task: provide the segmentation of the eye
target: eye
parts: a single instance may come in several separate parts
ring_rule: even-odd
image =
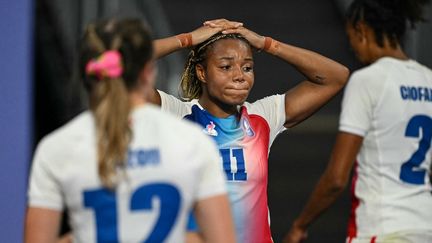
[[[245,66],[244,68],[243,66],[243,71],[246,72],[252,72],[253,71],[253,67],[251,66]]]
[[[229,65],[223,65],[219,67],[223,70],[227,70],[231,69],[231,66]]]

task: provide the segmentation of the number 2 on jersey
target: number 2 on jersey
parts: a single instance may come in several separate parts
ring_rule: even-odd
[[[431,144],[432,136],[432,118],[425,115],[417,115],[410,119],[405,132],[405,137],[412,137],[416,138],[420,137],[419,147],[412,155],[409,160],[402,164],[400,175],[400,179],[405,182],[412,184],[420,185],[425,184],[425,180],[426,170],[419,168],[421,164],[426,158],[426,154],[430,148]],[[422,131],[420,134],[420,130]]]
[[[177,188],[169,184],[161,183],[154,183],[141,186],[131,195],[129,211],[148,210],[152,210],[152,201],[155,196],[160,199],[160,211],[159,216],[149,236],[142,242],[163,242],[169,233],[176,220],[180,207],[181,197]],[[119,242],[118,232],[117,205],[117,200],[114,192],[106,189],[98,189],[84,192],[84,206],[94,210],[96,219],[97,242]]]

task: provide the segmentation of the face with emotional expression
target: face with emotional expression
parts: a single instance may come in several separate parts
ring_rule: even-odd
[[[208,103],[212,103],[220,106],[233,107],[243,104],[247,98],[254,82],[253,60],[251,47],[245,41],[238,39],[220,39],[212,44],[206,51],[206,60],[201,64],[197,64],[196,68],[197,76],[201,82],[203,90],[200,100],[204,100]]]

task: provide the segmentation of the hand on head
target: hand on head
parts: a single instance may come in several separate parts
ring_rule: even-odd
[[[224,34],[238,33],[239,34],[246,38],[253,47],[260,50],[264,48],[265,41],[265,37],[258,34],[244,27],[243,23],[234,21],[230,21],[225,19],[218,19],[216,20],[206,21],[204,22],[204,26],[208,26],[218,30],[216,33],[220,31]]]
[[[190,32],[192,39],[192,45],[197,45],[203,42],[215,34],[224,30],[229,29],[234,29],[242,26],[244,24],[239,22],[231,21],[224,19],[218,19],[216,20],[204,21],[203,26],[191,32]]]
[[[218,19],[214,20],[204,21],[203,26],[189,33],[192,35],[192,45],[198,45],[217,33],[226,30],[234,30],[239,28],[243,26],[243,23],[234,21],[230,21],[225,19]]]
[[[222,28],[222,30],[229,29],[233,29],[244,26],[243,25],[243,23],[234,21],[230,21],[225,19],[218,19],[214,20],[206,21],[202,24],[205,26],[208,26],[214,28]]]

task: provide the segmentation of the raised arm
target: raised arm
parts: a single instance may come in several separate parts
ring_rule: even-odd
[[[285,105],[286,118],[285,127],[292,127],[309,117],[321,107],[325,104],[341,90],[348,80],[349,72],[346,67],[336,62],[317,53],[304,49],[280,42],[268,37],[261,36],[243,27],[238,27],[240,28],[224,30],[224,33],[238,33],[242,35],[256,48],[267,52],[280,58],[290,64],[303,74],[307,79],[286,92]]]
[[[294,222],[283,243],[299,243],[307,237],[306,233],[308,228],[326,209],[330,207],[343,191],[348,183],[349,178],[355,158],[361,146],[363,139],[363,137],[343,132],[339,132],[332,153],[329,163],[325,171],[321,177],[302,212]]]
[[[239,22],[231,21],[224,19],[218,19],[216,20],[208,21],[203,24],[206,24],[190,32],[180,34],[162,39],[158,39],[153,41],[154,49],[154,55],[155,59],[158,59],[173,52],[199,44],[206,40],[213,35],[225,29],[236,28],[241,27],[243,24]],[[211,25],[205,25],[209,22],[214,23]]]

